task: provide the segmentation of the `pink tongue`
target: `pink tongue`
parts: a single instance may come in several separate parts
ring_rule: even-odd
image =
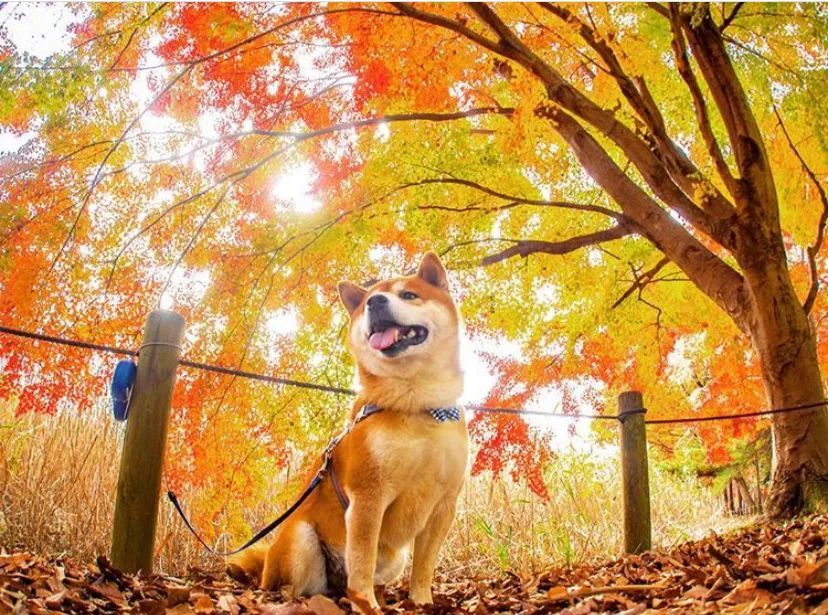
[[[369,342],[372,348],[382,350],[387,348],[394,344],[397,338],[396,336],[397,328],[392,327],[384,331],[371,334],[369,338]]]

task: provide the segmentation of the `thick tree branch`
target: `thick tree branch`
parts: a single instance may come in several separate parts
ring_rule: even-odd
[[[653,133],[667,134],[663,117],[658,108],[649,101],[645,100],[638,88],[623,68],[615,52],[605,39],[592,28],[580,19],[565,6],[545,2],[541,2],[540,6],[564,22],[576,28],[580,37],[599,55],[606,65],[606,71],[617,83],[621,92],[635,111]]]
[[[721,33],[713,21],[707,5],[692,5],[691,9],[682,7],[678,14],[692,52],[709,87],[727,129],[740,177],[735,197],[738,205],[744,210],[755,212],[760,211],[779,235],[778,207],[777,196],[772,174],[761,133],[741,83],[726,51]]]
[[[589,132],[584,129],[574,118],[560,108],[548,107],[543,112],[553,123],[559,133],[570,146],[583,167],[593,178],[618,204],[626,216],[641,229],[641,233],[646,237],[680,268],[697,287],[729,314],[740,328],[746,331],[749,317],[749,304],[742,276],[709,250],[664,210],[641,188],[623,172]]]
[[[735,196],[738,190],[738,186],[723,155],[717,140],[713,132],[705,99],[688,59],[686,45],[678,14],[678,6],[670,4],[670,20],[673,37],[671,44],[678,71],[687,86],[693,101],[697,122],[709,154],[716,168],[718,173],[731,195]]]
[[[459,34],[481,46],[500,55],[504,55],[507,51],[501,43],[492,40],[476,32],[460,22],[448,18],[443,16],[418,9],[409,3],[399,2],[391,3],[401,14],[429,24],[436,25],[453,31]]]
[[[773,109],[784,136],[789,146],[800,163],[804,171],[815,187],[819,195],[822,206],[822,210],[817,225],[817,234],[813,245],[808,246],[807,250],[811,279],[811,285],[803,306],[804,311],[809,315],[815,302],[819,288],[819,275],[816,258],[824,242],[826,227],[828,220],[828,194],[816,175],[801,155],[789,134],[778,110],[774,104]]]
[[[732,205],[715,187],[703,178],[699,169],[669,135],[664,119],[643,78],[639,77],[631,78],[624,69],[614,50],[603,37],[564,6],[543,2],[541,6],[564,22],[577,28],[579,35],[602,59],[606,63],[608,74],[612,76],[627,101],[648,129],[663,161],[673,180],[681,187],[684,192],[691,195],[699,193],[704,195],[706,209],[719,219],[728,219],[735,213]]]
[[[407,5],[400,9],[408,15],[424,22],[440,26],[462,35],[492,51],[518,63],[535,75],[545,87],[549,99],[590,124],[619,146],[625,154],[636,167],[653,192],[667,205],[682,216],[687,222],[725,247],[733,248],[731,233],[725,232],[674,183],[664,165],[641,139],[628,127],[617,120],[611,112],[603,109],[568,83],[561,75],[524,44],[488,5],[476,2],[469,7],[501,40],[495,42],[472,31],[465,25],[442,16],[414,9]]]
[[[646,5],[662,16],[669,18],[669,9],[657,2],[646,2]]]
[[[730,25],[737,16],[739,12],[745,3],[746,2],[736,2],[729,15],[726,16],[719,27],[719,30],[722,32]]]
[[[618,225],[608,229],[555,242],[536,240],[510,240],[515,244],[501,251],[483,258],[480,262],[480,266],[488,266],[516,256],[525,258],[532,254],[541,253],[555,255],[563,255],[584,247],[618,239],[635,233],[631,228],[625,225]]]
[[[701,209],[674,183],[664,162],[656,157],[649,145],[642,140],[627,126],[615,118],[613,113],[603,109],[568,83],[559,73],[525,45],[501,19],[491,7],[484,3],[474,3],[469,6],[501,39],[508,49],[514,50],[513,58],[538,77],[545,84],[549,98],[568,111],[588,122],[617,144],[639,171],[649,186],[659,198],[692,225],[727,248],[734,248],[731,234],[723,231],[721,226],[715,223],[706,212]],[[721,216],[730,217],[729,207],[725,206]]]

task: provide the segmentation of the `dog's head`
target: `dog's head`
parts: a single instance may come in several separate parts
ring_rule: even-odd
[[[455,367],[459,370],[459,319],[456,307],[449,293],[445,268],[436,254],[429,252],[424,257],[415,275],[399,277],[379,282],[366,289],[350,282],[340,282],[339,295],[351,318],[349,344],[360,368],[377,377],[422,377],[425,372]]]

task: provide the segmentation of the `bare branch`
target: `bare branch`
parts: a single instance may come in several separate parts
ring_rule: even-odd
[[[743,2],[736,2],[729,15],[723,19],[722,23],[719,27],[720,32],[723,32],[734,20],[745,3]]]
[[[189,74],[199,65],[219,58],[260,39],[295,24],[321,16],[355,12],[361,12],[395,16],[399,13],[367,8],[341,8],[303,15],[281,22],[273,27],[265,30],[212,53],[186,62],[183,69],[170,79],[149,104],[140,111],[127,125],[119,137],[114,141],[97,168],[88,190],[81,203],[79,209],[61,246],[51,263],[48,272],[50,274],[65,251],[75,232],[82,216],[97,186],[102,178],[102,171],[107,162],[127,137],[129,133],[138,123],[144,115],[184,77]]]
[[[404,184],[400,186],[401,189],[434,184],[451,184],[469,187],[494,197],[508,201],[512,204],[523,204],[575,210],[602,214],[620,221],[624,218],[622,213],[601,206],[564,201],[557,201],[533,199],[510,195],[498,191],[473,181],[459,178],[449,177],[447,178],[430,178]],[[482,207],[478,209],[488,209]]]
[[[123,56],[128,50],[132,43],[140,28],[141,27],[137,26],[133,28],[125,44],[121,49],[115,59],[110,65],[109,70],[114,69],[120,62]]]
[[[729,44],[734,46],[758,58],[768,64],[785,73],[797,81],[802,85],[803,83],[802,74],[798,71],[769,56],[758,49],[747,44],[729,35],[723,35],[723,40]],[[813,94],[809,91],[808,93],[813,97]]]
[[[810,313],[815,302],[819,288],[819,278],[816,257],[822,247],[825,238],[826,224],[828,220],[828,194],[816,175],[801,155],[786,129],[777,107],[773,104],[773,109],[781,129],[791,149],[801,165],[804,171],[816,188],[822,204],[822,210],[817,227],[817,234],[813,245],[807,247],[807,252],[811,277],[811,285],[807,296],[803,304],[803,308],[806,314]]]
[[[668,257],[664,257],[650,269],[639,275],[633,268],[634,283],[612,304],[611,309],[614,309],[620,305],[630,296],[635,292],[642,290],[648,285],[655,281],[655,275],[664,267],[671,262]]]
[[[641,303],[652,309],[656,312],[656,319],[654,323],[652,323],[656,330],[656,340],[659,350],[660,360],[663,360],[663,354],[661,351],[661,333],[662,329],[661,322],[661,318],[663,314],[663,311],[661,307],[643,298],[643,287],[638,287],[637,300]]]
[[[689,41],[691,50],[711,91],[714,100],[725,124],[741,178],[738,183],[739,188],[734,196],[739,206],[746,211],[761,211],[774,225],[778,227],[778,202],[770,166],[761,133],[742,85],[726,51],[721,33],[713,21],[707,5],[692,5],[691,9],[685,10],[684,5],[676,14]]]
[[[556,242],[537,240],[511,240],[514,245],[501,251],[483,258],[480,262],[480,266],[488,266],[515,256],[525,258],[532,254],[540,253],[556,255],[563,255],[584,247],[618,239],[635,233],[631,228],[625,225],[617,225],[609,229],[570,238]]]
[[[485,115],[500,115],[509,116],[514,113],[514,108],[508,107],[484,107],[463,111],[444,113],[419,112],[402,114],[393,114],[360,120],[339,123],[317,130],[305,132],[264,132],[269,135],[279,136],[289,136],[301,140],[306,140],[345,130],[369,127],[389,123],[413,121],[445,122]]]
[[[445,113],[420,113],[398,114],[340,123],[317,130],[304,132],[286,132],[259,130],[236,133],[223,138],[236,138],[240,136],[256,134],[266,136],[279,136],[292,138],[291,142],[269,154],[251,165],[238,169],[223,176],[204,189],[172,204],[128,238],[114,256],[105,286],[105,293],[109,289],[119,262],[128,248],[141,236],[157,225],[170,213],[198,199],[224,183],[232,180],[234,184],[242,181],[290,148],[302,142],[340,131],[368,127],[386,123],[421,120],[435,122],[453,121],[486,114],[507,115],[513,114],[513,109],[492,107],[471,109],[463,112]]]
[[[177,258],[171,270],[159,295],[159,307],[163,296],[171,283],[175,273],[183,260],[193,247],[206,224],[224,201],[231,185],[228,185],[216,200],[214,204],[202,219],[184,249]]]
[[[197,136],[201,142],[186,150],[174,154],[148,159],[137,159],[103,174],[102,178],[122,173],[135,166],[165,163],[186,159],[198,152],[218,144],[230,141],[238,141],[247,137],[256,136],[270,138],[292,139],[296,143],[347,130],[354,130],[389,123],[412,121],[447,122],[486,114],[503,115],[507,116],[513,113],[513,108],[490,107],[450,113],[415,113],[390,115],[336,124],[313,131],[281,131],[265,129],[254,129],[235,132],[211,138]]]
[[[130,122],[121,134],[113,143],[97,167],[91,183],[82,200],[78,211],[57,253],[53,259],[48,270],[48,275],[52,272],[65,251],[75,232],[82,216],[92,196],[102,177],[103,169],[110,158],[124,141],[131,130],[149,110],[152,106],[168,93],[175,84],[189,72],[189,67],[179,73],[169,81],[145,108]]]

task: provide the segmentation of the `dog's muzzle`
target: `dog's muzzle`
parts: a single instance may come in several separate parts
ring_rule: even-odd
[[[368,335],[368,341],[370,346],[388,357],[397,356],[409,347],[421,344],[427,339],[429,332],[427,328],[421,325],[409,325],[400,323],[395,320],[391,312],[388,298],[383,295],[374,295],[367,300],[367,311],[369,328]]]

